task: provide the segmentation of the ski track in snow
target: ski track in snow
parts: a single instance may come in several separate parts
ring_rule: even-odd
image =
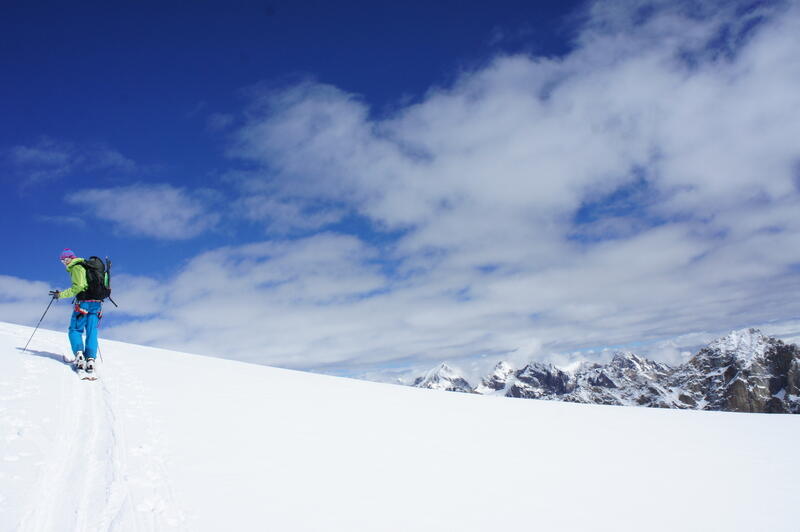
[[[39,464],[39,476],[27,499],[28,505],[21,513],[16,530],[23,532],[43,532],[71,530],[84,532],[186,530],[185,517],[175,504],[164,463],[164,455],[158,452],[163,439],[154,428],[155,424],[141,407],[146,403],[146,389],[120,365],[100,365],[98,381],[82,381],[66,363],[59,369],[58,390],[50,390],[54,397],[52,418],[56,419],[54,437],[48,439],[34,432],[37,427],[23,411],[9,413],[8,402],[44,392],[37,383],[42,372],[52,372],[56,367],[51,359],[21,354],[25,375],[16,383],[0,380],[0,428],[7,427],[6,441],[28,438],[41,452],[42,460]],[[144,423],[147,442],[128,442],[125,426],[127,422]],[[34,348],[50,354],[65,351],[60,343],[40,341]],[[0,459],[12,463],[25,457],[12,452],[4,452]],[[128,395],[125,409],[120,407],[121,387]],[[0,493],[0,512],[4,511],[5,496]]]
[[[335,531],[362,532],[529,530],[707,531],[798,530],[793,506],[799,495],[794,477],[800,468],[795,442],[800,438],[797,417],[598,406],[456,394],[307,374],[114,342],[103,342],[106,364],[100,364],[98,382],[81,381],[60,358],[67,341],[64,332],[39,331],[29,353],[20,352],[33,330],[0,322],[0,349],[5,369],[0,375],[0,531],[38,532],[221,530]]]

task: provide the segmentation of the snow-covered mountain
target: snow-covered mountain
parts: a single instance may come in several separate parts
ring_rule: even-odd
[[[617,352],[609,364],[602,366],[591,366],[576,374],[576,389],[572,394],[576,402],[587,402],[605,404],[626,404],[630,405],[667,407],[671,406],[671,392],[660,383],[670,374],[671,370],[669,366],[648,360],[629,352]]]
[[[532,528],[565,531],[605,530],[626,531],[724,530],[728,532],[763,530],[786,532],[797,530],[795,504],[800,495],[794,472],[800,471],[800,424],[791,416],[745,416],[719,412],[608,407],[551,401],[523,401],[461,393],[455,394],[284,370],[103,340],[99,381],[80,381],[61,357],[69,348],[65,332],[38,330],[28,352],[21,351],[33,330],[0,322],[0,530],[27,532],[94,531],[190,531],[249,530],[365,532],[528,530]]]
[[[787,345],[777,339],[768,337],[756,329],[743,329],[713,341],[685,364],[674,367],[652,361],[629,352],[617,352],[609,364],[584,364],[573,372],[565,372],[549,364],[531,363],[516,372],[503,361],[473,389],[476,393],[522,398],[548,399],[582,403],[614,405],[634,405],[665,408],[781,413],[800,413],[800,351],[796,345]]]
[[[689,361],[674,372],[670,381],[673,386],[680,387],[684,394],[680,399],[687,406],[711,410],[723,410],[745,412],[800,413],[800,350],[797,345],[787,345],[778,339],[767,337],[754,328],[734,332],[709,344]]]
[[[495,367],[492,373],[483,378],[480,384],[475,388],[475,392],[486,395],[491,394],[496,394],[504,391],[508,384],[509,379],[513,377],[515,372],[513,367],[505,361],[500,361]]]
[[[462,375],[451,368],[446,363],[442,363],[429,371],[423,376],[419,377],[414,381],[413,386],[421,388],[450,391],[454,391],[472,393],[472,388],[468,382]]]

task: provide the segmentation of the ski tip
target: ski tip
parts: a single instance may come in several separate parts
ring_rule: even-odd
[[[98,379],[98,376],[95,374],[89,374],[82,370],[76,370],[76,372],[78,376],[81,380],[88,380],[92,381]]]

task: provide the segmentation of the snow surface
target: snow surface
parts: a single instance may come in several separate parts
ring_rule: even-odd
[[[21,351],[32,329],[0,322],[0,351],[4,367],[0,379],[0,530],[42,531],[145,530],[406,531],[570,530],[661,530],[796,531],[797,523],[800,424],[796,416],[725,413],[601,406],[459,394],[302,373],[101,340],[104,362],[97,382],[80,381],[61,358],[68,346],[65,332],[38,331],[28,354]]]

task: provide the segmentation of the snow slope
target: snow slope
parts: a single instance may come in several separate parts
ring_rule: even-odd
[[[38,331],[28,354],[21,351],[32,329],[0,323],[0,530],[46,531],[79,530],[472,531],[507,530],[797,530],[800,423],[797,416],[722,413],[589,405],[460,394],[314,375],[101,340],[105,361],[99,382],[80,381],[60,359],[68,344],[64,332]]]

